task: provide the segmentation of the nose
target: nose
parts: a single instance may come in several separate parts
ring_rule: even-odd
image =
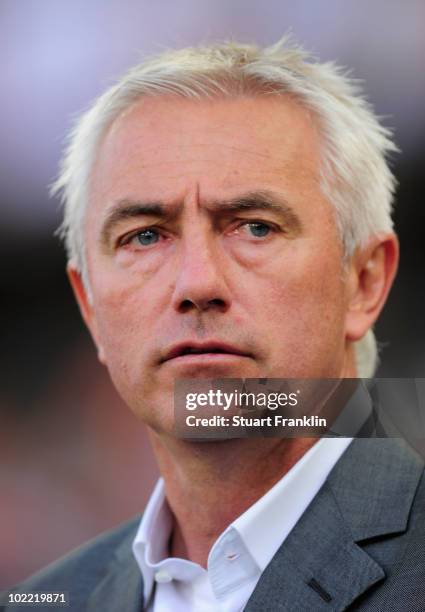
[[[204,312],[209,310],[219,312],[226,312],[230,306],[230,292],[225,280],[224,271],[226,263],[220,250],[214,243],[214,238],[203,235],[194,236],[193,234],[182,241],[176,281],[172,299],[173,306],[179,313],[186,313],[192,311]]]

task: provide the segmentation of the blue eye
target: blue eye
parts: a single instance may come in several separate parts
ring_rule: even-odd
[[[271,228],[267,225],[263,223],[258,222],[254,222],[252,223],[248,223],[247,225],[252,235],[259,238],[267,236],[269,233]]]
[[[157,231],[152,229],[147,229],[137,233],[136,237],[139,243],[143,246],[149,246],[156,243],[159,239],[159,235]]]

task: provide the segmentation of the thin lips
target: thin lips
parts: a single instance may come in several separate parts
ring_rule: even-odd
[[[166,361],[188,354],[221,353],[239,355],[249,357],[250,355],[231,345],[219,342],[197,343],[193,343],[181,343],[171,348],[166,354],[162,361]],[[197,353],[190,353],[191,350]]]

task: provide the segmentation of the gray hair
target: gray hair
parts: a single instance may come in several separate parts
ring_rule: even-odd
[[[397,151],[389,130],[381,125],[363,94],[358,83],[333,62],[320,63],[286,36],[275,45],[263,48],[230,42],[201,47],[168,51],[147,60],[131,69],[113,86],[100,96],[78,120],[70,133],[60,168],[60,173],[51,190],[52,194],[60,194],[64,207],[64,219],[59,231],[64,239],[69,259],[81,273],[90,296],[89,280],[86,263],[83,227],[91,172],[102,137],[115,119],[142,96],[158,96],[171,95],[193,99],[233,97],[248,95],[269,95],[290,94],[315,116],[322,139],[321,185],[323,193],[333,205],[346,261],[358,246],[363,246],[371,235],[392,230],[391,210],[396,181],[386,161],[388,154]],[[355,345],[357,372],[362,377],[372,376],[376,367],[378,351],[373,333],[370,329]]]

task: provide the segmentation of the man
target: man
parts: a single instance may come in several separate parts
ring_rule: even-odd
[[[84,115],[74,130],[55,190],[63,193],[65,208],[63,230],[69,254],[68,274],[86,324],[117,389],[133,411],[147,424],[162,475],[144,515],[74,552],[20,586],[19,592],[68,591],[71,610],[292,610],[424,610],[424,507],[423,462],[400,441],[300,438],[255,438],[205,442],[180,439],[174,432],[173,389],[177,378],[350,378],[373,375],[377,348],[371,330],[387,298],[397,267],[398,245],[390,217],[394,180],[384,157],[396,148],[351,81],[332,65],[317,63],[285,39],[265,50],[233,43],[166,53],[134,68]]]

